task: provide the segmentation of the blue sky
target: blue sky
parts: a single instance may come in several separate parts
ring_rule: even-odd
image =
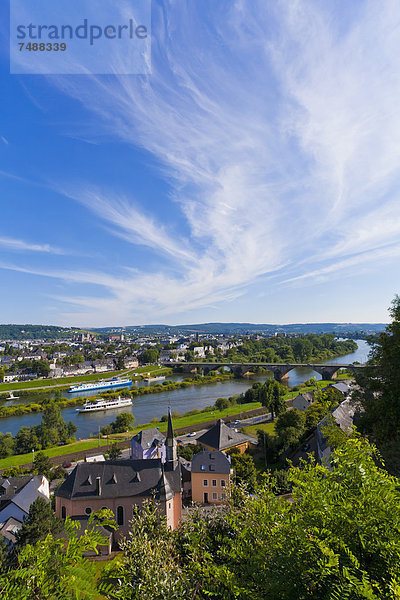
[[[29,322],[84,326],[231,321],[279,323],[328,321],[353,322],[386,321],[389,302],[400,289],[400,6],[397,0],[363,1],[196,0],[152,0],[152,75],[78,76],[9,75],[6,1],[0,4],[2,34],[0,116],[0,322]]]

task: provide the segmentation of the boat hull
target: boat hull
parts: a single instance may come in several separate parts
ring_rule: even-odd
[[[104,384],[100,384],[87,387],[82,387],[78,386],[72,387],[68,390],[68,393],[81,392],[95,391],[95,390],[115,388],[120,387],[124,387],[128,386],[132,384],[132,380],[124,380],[120,382],[108,382]]]
[[[103,405],[97,406],[95,405],[76,409],[78,413],[82,414],[86,413],[95,412],[102,412],[110,410],[114,410],[122,408],[124,408],[132,406],[132,401],[127,401],[123,403],[121,403],[118,405]]]

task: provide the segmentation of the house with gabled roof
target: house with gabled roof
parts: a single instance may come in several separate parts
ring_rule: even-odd
[[[24,518],[28,516],[31,504],[39,497],[44,498],[48,503],[50,500],[49,482],[45,476],[39,475],[28,475],[20,477],[0,478],[0,534],[9,542],[15,543],[15,534],[21,528]]]
[[[315,401],[315,397],[313,392],[303,392],[301,393],[300,393],[294,398],[292,402],[292,406],[300,411],[304,411],[308,409]]]
[[[240,453],[244,453],[250,446],[254,440],[250,437],[239,432],[227,426],[222,419],[219,419],[216,424],[197,439],[197,443],[205,450],[213,451],[214,450],[225,452],[233,448],[237,448]]]
[[[0,478],[0,522],[4,523],[8,518],[12,517],[22,522],[24,517],[28,515],[31,504],[39,497],[44,498],[48,503],[50,498],[49,482],[45,476],[41,475],[28,475],[21,477]]]
[[[165,444],[166,438],[164,433],[160,432],[158,428],[143,429],[135,435],[131,441],[131,459],[138,459],[161,458],[165,463]]]

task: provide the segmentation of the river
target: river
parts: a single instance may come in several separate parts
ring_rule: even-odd
[[[231,396],[244,392],[256,381],[264,381],[266,376],[231,380],[204,385],[150,395],[139,396],[133,400],[132,411],[138,424],[148,423],[154,418],[160,419],[162,415],[167,413],[169,403],[173,410],[182,414],[193,409],[201,409],[214,404],[217,398]],[[77,427],[77,438],[87,438],[90,434],[98,432],[98,428],[110,423],[114,420],[118,411],[114,410],[104,413],[96,413],[78,414],[75,407],[62,409],[62,416],[67,421],[72,421]],[[42,417],[40,413],[0,419],[0,432],[11,432],[14,436],[22,426],[39,425]],[[357,361],[363,364],[366,360],[369,352],[369,346],[365,340],[356,340],[358,348],[355,352],[334,359],[322,361],[326,364],[345,364]],[[289,386],[295,386],[313,376],[320,380],[321,376],[309,368],[299,368],[291,371],[289,375]],[[167,379],[181,380],[176,376]]]

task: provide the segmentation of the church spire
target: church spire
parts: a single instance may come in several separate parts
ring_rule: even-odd
[[[178,460],[177,451],[177,444],[174,435],[171,412],[171,408],[169,406],[168,413],[168,422],[167,435],[165,443],[166,451],[166,466],[170,465],[173,470],[176,465]]]

